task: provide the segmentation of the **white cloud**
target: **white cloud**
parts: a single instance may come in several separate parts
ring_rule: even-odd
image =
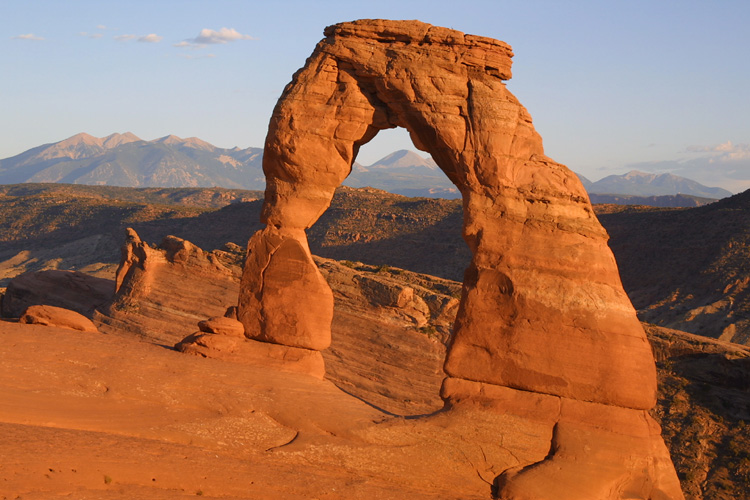
[[[13,39],[29,40],[38,41],[44,40],[44,38],[33,34],[34,33],[30,33],[26,34],[23,34],[11,37]]]
[[[730,141],[712,146],[689,146],[686,151],[693,153],[709,153],[712,159],[716,159],[717,158],[723,161],[729,161],[750,159],[750,144],[734,144]]]
[[[102,30],[106,30],[107,28],[107,26],[100,24],[101,25],[97,25],[97,29]]]
[[[120,41],[129,41],[138,38],[137,35],[131,34],[124,34],[122,35],[117,35],[113,37],[115,40]]]
[[[152,43],[156,43],[160,42],[163,38],[163,37],[152,33],[138,38],[138,42]]]
[[[94,39],[98,39],[103,37],[103,34],[99,33],[98,33],[79,32],[78,35],[84,37],[86,37]]]
[[[251,36],[239,33],[235,29],[223,27],[217,31],[205,28],[201,30],[199,34],[194,38],[187,39],[174,45],[176,47],[186,47],[201,48],[211,44],[225,44],[231,42],[242,40],[251,40],[255,38]]]

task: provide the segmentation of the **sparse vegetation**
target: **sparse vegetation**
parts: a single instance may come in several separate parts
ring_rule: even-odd
[[[384,274],[389,273],[391,269],[389,265],[384,264],[379,266],[378,267],[376,272],[379,274]]]

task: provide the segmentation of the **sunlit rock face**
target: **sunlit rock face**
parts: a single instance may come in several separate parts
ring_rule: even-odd
[[[308,349],[323,349],[329,345],[333,298],[311,258],[305,232],[328,207],[336,187],[347,177],[359,149],[384,128],[405,127],[417,148],[429,153],[462,194],[464,209],[463,237],[474,255],[465,275],[461,304],[445,366],[448,376],[442,394],[449,407],[475,403],[549,423],[551,430],[550,455],[543,462],[521,465],[497,477],[498,496],[508,499],[575,498],[683,498],[658,428],[646,413],[655,403],[656,378],[652,352],[624,290],[606,236],[575,173],[543,155],[542,141],[528,113],[503,83],[511,77],[511,48],[505,43],[415,21],[361,20],[327,27],[324,38],[284,91],[271,118],[263,159],[267,181],[263,217],[267,227],[251,238],[240,290],[238,317],[250,338]],[[564,496],[555,486],[575,482]]]

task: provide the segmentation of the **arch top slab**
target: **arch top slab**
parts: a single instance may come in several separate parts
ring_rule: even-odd
[[[334,189],[345,179],[360,147],[385,128],[405,127],[418,148],[430,153],[443,171],[460,188],[509,181],[514,172],[506,171],[499,177],[474,168],[475,163],[509,156],[543,154],[541,139],[531,125],[530,116],[503,84],[511,75],[512,50],[506,43],[414,21],[362,20],[330,26],[304,67],[296,73],[274,109],[265,146],[264,167],[268,185],[264,218],[269,223],[309,227],[328,205]],[[495,170],[502,170],[505,164],[498,162]]]

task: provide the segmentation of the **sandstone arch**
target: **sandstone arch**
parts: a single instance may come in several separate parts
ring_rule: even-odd
[[[524,464],[498,478],[501,498],[544,498],[544,486],[571,479],[570,463],[583,460],[588,445],[600,450],[614,468],[586,471],[596,478],[572,488],[568,496],[553,490],[553,498],[682,498],[677,480],[657,426],[645,412],[655,404],[655,369],[650,347],[622,286],[606,235],[594,215],[587,196],[574,173],[544,156],[541,138],[534,129],[528,113],[502,82],[511,77],[511,49],[505,43],[413,21],[364,20],[327,27],[323,39],[283,93],[271,118],[263,163],[267,181],[263,218],[268,227],[251,237],[241,288],[238,315],[251,339],[316,350],[328,347],[333,304],[330,290],[311,259],[305,233],[328,206],[335,190],[348,175],[359,148],[385,128],[405,127],[417,148],[427,151],[462,193],[465,218],[462,233],[474,256],[465,276],[461,305],[445,367],[450,377],[443,384],[443,396],[450,405],[472,401],[547,420],[554,429],[550,458],[537,464]]]

